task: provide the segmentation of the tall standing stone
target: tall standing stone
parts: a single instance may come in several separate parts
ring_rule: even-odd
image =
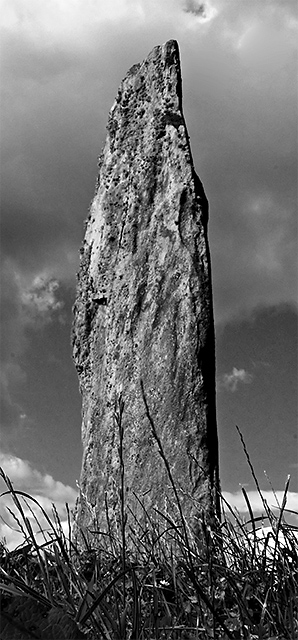
[[[215,346],[209,250],[207,236],[208,204],[201,181],[195,173],[187,131],[182,111],[182,93],[178,43],[172,39],[163,45],[155,47],[142,64],[133,65],[122,82],[108,119],[106,144],[100,157],[97,190],[91,207],[82,251],[76,301],[74,306],[73,351],[82,397],[82,427],[83,457],[77,513],[77,525],[94,528],[94,516],[101,529],[106,529],[105,503],[112,520],[119,506],[119,429],[114,417],[115,407],[121,393],[124,403],[122,425],[124,429],[123,454],[125,473],[125,501],[139,517],[143,512],[135,497],[135,492],[148,510],[155,506],[164,511],[166,502],[173,505],[173,495],[167,472],[152,433],[141,390],[141,380],[151,416],[171,470],[186,516],[204,512],[208,518],[218,513],[218,447],[215,404]]]

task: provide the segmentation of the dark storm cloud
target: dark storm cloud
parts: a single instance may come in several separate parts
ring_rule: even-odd
[[[199,16],[204,18],[206,16],[204,3],[196,1],[197,0],[188,0],[185,2],[184,9],[185,11],[190,13],[196,16]]]
[[[185,105],[186,118],[188,123],[196,166],[205,186],[210,202],[210,234],[216,314],[217,321],[225,320],[245,312],[250,312],[255,306],[294,302],[296,298],[297,176],[297,152],[295,130],[296,116],[296,69],[293,54],[295,46],[289,29],[280,30],[282,57],[273,64],[266,57],[264,69],[258,69],[247,53],[241,32],[249,30],[247,24],[241,31],[227,32],[224,39],[220,39],[215,29],[208,34],[208,41],[201,40],[196,46],[196,58],[193,54],[195,44],[192,39],[188,44],[185,57],[184,92],[192,98]],[[275,42],[277,28],[272,24],[273,35],[268,46]]]

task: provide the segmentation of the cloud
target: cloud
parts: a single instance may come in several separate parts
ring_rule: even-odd
[[[184,6],[184,11],[191,14],[196,17],[199,21],[201,23],[209,22],[211,20],[217,15],[217,10],[212,6],[211,6],[209,2],[201,2],[198,0],[186,0]]]
[[[238,369],[235,366],[230,374],[224,374],[218,385],[224,387],[229,391],[234,392],[237,390],[239,383],[248,384],[252,382],[253,378],[252,374],[248,373],[243,369]]]
[[[256,529],[256,534],[257,544],[256,551],[260,554],[266,552],[267,557],[273,559],[274,554],[281,552],[285,549],[289,550],[293,544],[298,544],[298,532],[297,528],[298,518],[293,528],[289,523],[289,527],[287,530],[287,535],[285,536],[283,531],[279,530],[277,535],[275,530],[270,526],[263,526]],[[248,537],[253,545],[255,543],[254,534],[250,532]],[[276,546],[276,537],[279,543]]]
[[[185,5],[185,11],[193,14],[197,16],[204,17],[205,13],[205,8],[204,3],[196,1],[197,0],[186,0]]]
[[[53,479],[51,475],[42,473],[32,467],[29,462],[13,455],[0,453],[0,466],[11,481],[16,491],[22,491],[35,498],[52,520],[52,503],[54,503],[63,527],[67,534],[68,528],[67,515],[65,503],[68,503],[70,509],[74,508],[77,492],[71,487]],[[16,522],[9,512],[6,507],[9,506],[21,521],[21,518],[9,495],[2,495],[0,499],[0,532],[1,538],[5,537],[7,546],[11,549],[24,542],[23,534],[19,531]],[[27,500],[42,528],[48,529],[49,527],[41,511],[33,501]],[[34,532],[37,533],[37,525],[33,515],[28,507],[21,499],[22,504],[26,517],[28,517]],[[7,490],[4,480],[0,479],[0,492],[2,493]]]
[[[24,333],[26,327],[33,325],[37,328],[52,321],[56,318],[63,320],[63,311],[64,304],[60,294],[60,281],[52,275],[50,271],[43,270],[39,273],[36,267],[32,272],[20,268],[16,261],[4,258],[2,262],[2,278],[3,286],[1,290],[1,320],[6,336],[4,347],[4,352],[17,354],[23,351],[26,345],[26,339]]]
[[[253,514],[254,518],[261,517],[265,520],[256,521],[257,536],[260,541],[259,551],[262,551],[263,545],[268,534],[270,533],[269,548],[273,546],[274,536],[273,537],[272,527],[264,524],[267,520],[263,500],[266,502],[271,512],[278,518],[280,514],[280,510],[285,496],[284,491],[278,490],[274,492],[267,490],[262,491],[263,501],[257,491],[246,490],[246,492]],[[298,492],[288,491],[286,495],[286,503],[284,513],[284,520],[292,531],[298,540],[298,511],[297,507],[298,501]],[[223,491],[223,496],[227,503],[231,507],[247,520],[250,521],[250,514],[243,494],[241,490],[235,492],[231,492]],[[227,506],[223,502],[223,506],[226,516],[230,517],[231,514]],[[279,536],[279,541],[281,544],[285,541],[282,532]]]
[[[138,13],[138,2],[132,2],[128,0],[116,0],[112,3],[100,1],[100,6],[96,6],[93,0],[77,0],[70,5],[68,0],[52,0],[48,2],[41,3],[37,0],[27,0],[25,8],[23,0],[3,0],[2,5],[2,15],[1,22],[7,31],[12,32],[16,31],[42,48],[52,45],[63,44],[64,49],[72,45],[79,49],[83,41],[85,46],[89,46],[85,31],[89,30],[91,40],[95,28],[101,23],[114,20],[118,21],[130,15],[133,19],[134,13]]]
[[[55,320],[64,321],[63,308],[64,304],[60,294],[60,282],[44,271],[40,273],[27,273],[21,270],[14,261],[3,259],[2,264],[1,312],[1,331],[2,335],[1,356],[0,391],[1,411],[1,428],[11,432],[23,427],[25,414],[22,405],[18,399],[19,392],[26,379],[26,373],[20,360],[30,344],[30,338],[28,334],[28,328],[35,334]]]
[[[234,492],[223,491],[223,495],[228,504],[237,509],[241,513],[248,513],[247,505],[243,494],[241,490]],[[267,490],[261,492],[270,509],[277,509],[282,506],[284,495],[284,491],[278,490],[274,492]],[[264,512],[264,506],[259,494],[258,491],[251,491],[247,490],[246,492],[253,512],[259,514]],[[298,502],[298,493],[289,491],[287,493],[287,499],[286,508],[294,511],[298,514],[297,506]]]
[[[234,45],[239,54],[241,62],[249,69],[260,74],[268,74],[275,73],[279,68],[280,72],[287,64],[292,51],[298,46],[295,40],[295,30],[293,22],[289,18],[287,11],[283,11],[276,16],[271,10],[271,15],[267,13],[263,20],[261,15],[245,24],[243,29],[238,35],[235,40]],[[279,20],[282,16],[284,27],[282,29]]]
[[[267,490],[262,491],[263,501],[258,491],[247,490],[246,492],[254,518],[263,517],[259,521],[255,520],[256,534],[256,542],[251,531],[250,515],[242,490],[234,492],[223,491],[223,497],[231,508],[237,511],[243,519],[242,522],[247,521],[248,525],[247,530],[247,537],[243,537],[243,545],[247,546],[250,539],[252,544],[256,544],[256,553],[261,554],[266,548],[266,553],[271,559],[275,549],[276,532],[272,529],[272,526],[264,524],[267,520],[263,500],[266,502],[271,512],[278,518],[283,501],[285,496],[284,491],[278,490],[274,492]],[[286,522],[288,526],[288,540],[298,539],[298,512],[297,508],[298,500],[298,493],[294,492],[288,491],[286,495],[285,517],[283,524]],[[279,531],[278,538],[278,545],[277,554],[284,546],[288,547],[288,543],[282,531]],[[233,563],[233,555],[231,555],[231,546],[228,537],[223,539],[226,544],[226,555],[228,562]],[[231,518],[231,513],[227,505],[223,502],[224,511],[227,518]],[[239,544],[241,534],[238,530],[237,543]],[[288,513],[287,510],[291,510],[295,513]]]
[[[236,544],[239,549],[247,549],[250,556],[253,548],[256,555],[262,555],[266,554],[268,562],[272,561],[275,555],[283,554],[283,549],[292,550],[294,545],[298,542],[297,519],[296,524],[288,523],[287,532],[285,536],[283,530],[279,529],[278,532],[271,526],[267,526],[256,524],[255,532],[247,528],[245,534],[241,531],[230,531],[230,536],[223,540],[225,547],[225,556],[227,561],[230,566],[235,562],[235,552],[234,545],[231,545],[231,535],[236,534]]]
[[[52,319],[52,314],[60,310],[63,306],[63,302],[57,299],[57,291],[59,288],[59,282],[55,279],[48,276],[40,275],[34,277],[33,281],[26,289],[20,287],[20,298],[22,307],[25,309],[25,317],[31,322],[36,322],[37,318],[44,322],[48,322]]]

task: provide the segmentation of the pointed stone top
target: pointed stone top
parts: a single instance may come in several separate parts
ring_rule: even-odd
[[[149,54],[147,59],[152,59],[156,58],[159,60],[161,57],[167,65],[178,64],[180,67],[180,59],[178,41],[171,39],[161,45],[155,46]]]
[[[129,70],[126,75],[136,75],[140,68],[149,63],[159,63],[163,61],[165,66],[169,66],[174,65],[178,67],[180,72],[180,58],[178,42],[176,40],[172,39],[164,43],[165,44],[155,46],[148,55],[146,59],[141,63],[134,64]]]
[[[165,108],[173,106],[173,95],[177,101],[176,107],[182,112],[182,86],[179,47],[177,41],[172,39],[163,44],[154,47],[142,63],[135,64],[129,69],[120,86],[116,99],[116,103],[120,103],[124,90],[128,91],[127,99],[132,98],[138,102],[147,100],[149,90],[153,102],[159,102],[165,100]]]
[[[159,126],[164,129],[165,123],[171,121],[174,126],[179,126],[183,121],[182,100],[182,86],[179,49],[177,40],[170,40],[165,43],[154,47],[142,63],[133,65],[129,70],[121,83],[114,103],[110,112],[107,128],[110,136],[110,150],[119,152],[119,147],[123,148],[124,140],[126,151],[136,139],[134,132],[137,127],[141,136],[147,139],[151,138],[152,130]]]

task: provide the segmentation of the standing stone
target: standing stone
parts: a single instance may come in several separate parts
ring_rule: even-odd
[[[73,351],[82,397],[82,427],[83,457],[77,513],[77,526],[94,529],[95,523],[106,531],[106,504],[111,522],[119,513],[120,466],[119,461],[119,428],[114,416],[120,394],[124,403],[122,426],[124,430],[123,455],[125,474],[125,501],[139,518],[143,513],[135,493],[149,511],[156,507],[163,511],[175,503],[169,478],[150,425],[141,388],[142,380],[145,397],[181,500],[185,515],[191,517],[202,512],[210,519],[218,512],[218,447],[215,404],[215,346],[209,250],[207,236],[208,204],[201,181],[195,173],[187,131],[182,111],[182,93],[178,43],[172,39],[163,45],[155,47],[142,64],[133,65],[122,82],[108,119],[106,144],[100,157],[98,183],[87,224],[81,259],[76,301],[74,306]]]

